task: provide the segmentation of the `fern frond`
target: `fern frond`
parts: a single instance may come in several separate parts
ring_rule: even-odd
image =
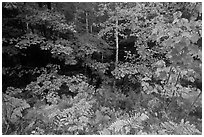
[[[99,132],[101,134],[107,134],[105,133],[110,134],[108,133],[113,134],[123,134],[128,135],[126,134],[131,134],[131,131],[139,131],[143,129],[142,122],[143,121],[147,120],[148,118],[148,116],[146,114],[142,113],[143,114],[137,113],[135,113],[124,117],[123,116],[119,118],[117,118],[115,122],[114,122],[107,128],[106,128]]]
[[[202,133],[194,126],[196,125],[192,125],[188,122],[190,121],[184,122],[183,118],[179,124],[178,124],[174,122],[171,121],[162,123],[163,128],[166,130],[166,134],[167,133],[179,135],[197,135]]]
[[[8,114],[5,114],[8,119],[9,117],[9,121],[12,123],[14,123],[19,119],[17,118],[22,117],[22,111],[28,108],[30,108],[30,106],[25,100],[16,98],[14,97],[8,96],[10,95],[3,94],[3,98],[4,104],[3,102],[4,106],[4,109],[6,109],[6,113]]]

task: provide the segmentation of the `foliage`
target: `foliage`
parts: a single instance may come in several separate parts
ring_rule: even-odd
[[[142,113],[143,114],[135,113],[134,115],[118,118],[117,117],[116,121],[111,124],[107,129],[103,129],[103,131],[99,132],[103,135],[104,133],[104,135],[111,134],[118,135],[116,134],[123,135],[136,134],[136,131],[139,131],[143,129],[142,125],[141,125],[143,121],[147,120],[149,118],[146,114]]]
[[[123,64],[120,65],[120,63],[117,68],[113,71],[112,70],[112,74],[117,78],[115,79],[120,79],[126,76],[127,75],[135,75],[139,72],[138,71],[136,68],[135,64],[125,63]]]
[[[84,94],[81,93],[79,94],[69,102],[72,107],[64,109],[62,112],[58,113],[54,112],[56,114],[54,115],[57,119],[55,122],[56,125],[58,130],[63,130],[63,132],[67,132],[71,134],[82,134],[87,132],[87,130],[90,130],[89,124],[91,119],[92,116],[93,118],[93,113],[91,108],[93,107],[94,100],[89,100],[86,96],[85,98],[83,97],[88,95]],[[50,115],[50,117],[54,117],[52,116]]]
[[[202,110],[202,20],[201,3],[162,2],[154,3],[143,2],[137,3],[108,3],[55,3],[51,2],[35,3],[27,3],[3,2],[2,33],[2,52],[3,60],[2,73],[3,77],[2,104],[2,128],[3,134],[46,135],[141,135],[193,135],[202,134]],[[117,60],[118,56],[122,56],[119,51],[122,46],[128,47],[121,52],[126,53],[125,60]],[[123,40],[126,44],[129,38],[131,43],[127,45],[123,45]]]
[[[108,72],[108,67],[111,65],[108,63],[101,63],[94,60],[87,60],[86,63],[87,67],[88,66],[97,72],[100,73],[100,72],[104,74],[106,73],[107,70]]]
[[[9,96],[10,95],[4,95],[3,97],[4,99],[2,100],[6,101],[3,103],[5,103],[3,107],[5,110],[6,108],[6,114],[3,115],[5,116],[9,119],[3,119],[5,120],[9,120],[9,122],[14,123],[20,118],[23,116],[22,113],[22,111],[30,107],[30,105],[24,100]]]
[[[26,48],[32,45],[36,45],[44,41],[44,38],[37,35],[30,33],[32,34],[26,34],[26,35],[21,37],[22,41],[21,39],[15,46],[21,49]]]
[[[200,131],[196,129],[194,125],[189,124],[188,120],[187,122],[184,122],[183,118],[179,124],[177,124],[171,121],[162,123],[163,129],[164,127],[164,132],[169,132],[171,134],[176,134],[180,135],[178,134],[182,135],[180,134],[185,135],[193,135],[200,134]]]
[[[68,24],[66,21],[65,16],[59,12],[47,10],[38,10],[32,8],[32,5],[27,5],[25,8],[25,10],[28,10],[30,14],[27,15],[25,19],[26,22],[32,26],[40,26],[38,27],[45,26],[48,30],[50,29],[55,32],[61,32],[66,33],[67,31],[71,31],[75,32],[74,27],[72,24]],[[42,28],[37,28],[40,29]]]

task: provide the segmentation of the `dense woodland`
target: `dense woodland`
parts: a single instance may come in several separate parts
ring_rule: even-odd
[[[184,3],[178,2],[137,2],[133,3],[127,2],[89,2],[85,3],[79,2],[74,3],[38,2],[3,2],[2,7],[2,131],[4,135],[156,135],[202,135],[202,20],[202,3],[191,2]]]

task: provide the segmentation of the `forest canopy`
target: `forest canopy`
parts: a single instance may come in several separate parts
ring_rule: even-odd
[[[2,134],[7,135],[156,135],[202,135],[202,2],[197,2],[2,2]]]

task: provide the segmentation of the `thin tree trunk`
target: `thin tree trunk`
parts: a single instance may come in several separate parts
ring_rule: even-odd
[[[117,17],[116,22],[115,26],[116,24],[115,33],[116,47],[116,58],[115,65],[117,68],[118,60],[118,54],[119,50],[118,37],[118,18]]]
[[[76,12],[74,14],[74,18],[75,30],[78,31],[78,21],[77,23],[78,19],[77,16],[78,18],[78,7],[76,5]]]
[[[118,32],[119,34],[118,29],[118,17],[116,20],[115,28],[116,26],[115,30],[115,34],[116,46],[116,57],[115,64],[115,68],[117,68],[118,62],[118,54],[119,50],[118,37]],[[113,90],[115,93],[116,85],[116,79],[114,79],[113,84]]]
[[[103,51],[102,54],[102,62],[103,64],[103,59],[104,59],[103,55]]]
[[[92,35],[93,29],[93,25],[91,25],[90,28],[90,32]]]
[[[89,31],[88,18],[88,12],[84,13],[86,14],[86,32],[88,35]]]

